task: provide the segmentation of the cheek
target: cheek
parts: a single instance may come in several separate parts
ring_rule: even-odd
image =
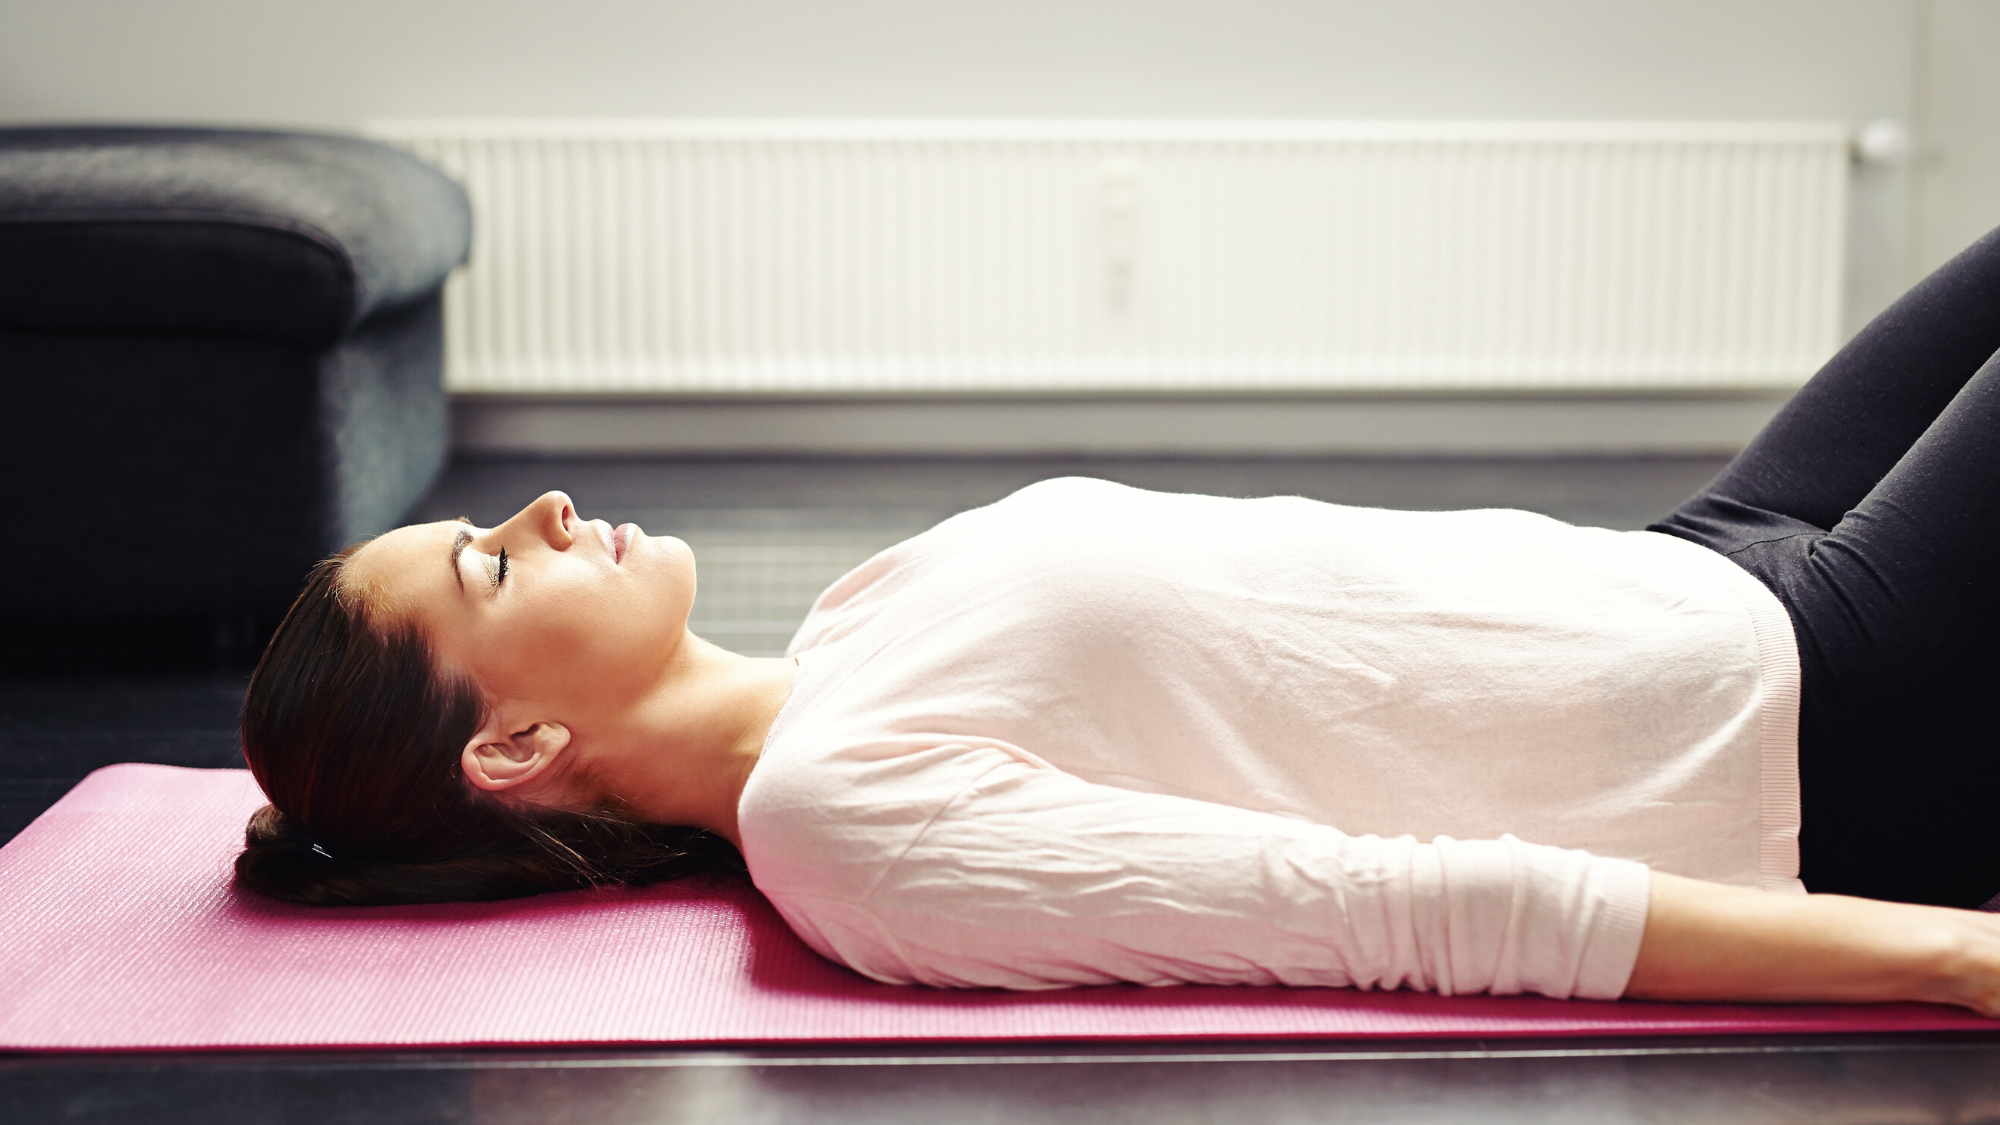
[[[597,617],[588,602],[567,591],[544,587],[532,598],[524,598],[487,617],[465,636],[469,649],[459,659],[490,696],[521,699],[573,694],[572,682],[585,681],[596,672],[593,666],[600,643],[593,637],[592,620]]]
[[[481,683],[496,694],[518,697],[558,694],[568,697],[622,696],[635,684],[652,683],[679,643],[693,596],[691,557],[683,545],[677,558],[665,557],[627,576],[627,581],[606,582],[594,575],[578,582],[547,582],[504,617],[496,619],[481,657],[471,663]]]

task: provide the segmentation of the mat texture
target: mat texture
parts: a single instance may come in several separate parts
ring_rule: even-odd
[[[502,903],[359,909],[289,907],[233,890],[227,877],[246,816],[262,800],[247,772],[120,764],[92,774],[0,852],[0,1049],[226,1048],[856,1041],[1137,1040],[1331,1037],[1430,1038],[2000,1029],[1970,1013],[1929,1005],[1780,1007],[1582,1002],[1307,989],[1109,987],[1033,994],[940,991],[875,984],[816,957],[748,887],[579,892]]]

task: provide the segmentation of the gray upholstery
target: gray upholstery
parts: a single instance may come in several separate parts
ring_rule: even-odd
[[[9,617],[267,615],[282,610],[312,562],[358,537],[390,528],[433,481],[446,453],[440,287],[469,248],[470,211],[462,191],[434,169],[401,152],[353,138],[207,130],[0,129],[0,471],[31,508],[38,548],[0,553],[0,614]]]
[[[209,130],[47,128],[0,130],[0,324],[40,328],[229,334],[324,347],[376,312],[426,297],[465,256],[470,240],[470,211],[459,188],[413,156],[355,138]]]

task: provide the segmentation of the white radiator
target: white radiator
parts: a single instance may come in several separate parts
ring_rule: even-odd
[[[448,291],[448,386],[460,392],[731,394],[1743,388],[1797,385],[1839,342],[1848,158],[1847,129],[1824,123],[898,123],[409,121],[379,123],[371,131],[440,165],[468,187],[478,220],[472,260]]]

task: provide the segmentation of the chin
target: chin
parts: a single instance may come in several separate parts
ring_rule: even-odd
[[[657,620],[677,638],[683,632],[692,609],[697,587],[696,566],[692,550],[683,540],[672,536],[649,536],[644,542],[643,558],[649,581],[657,581],[662,600],[659,605],[660,616]]]

